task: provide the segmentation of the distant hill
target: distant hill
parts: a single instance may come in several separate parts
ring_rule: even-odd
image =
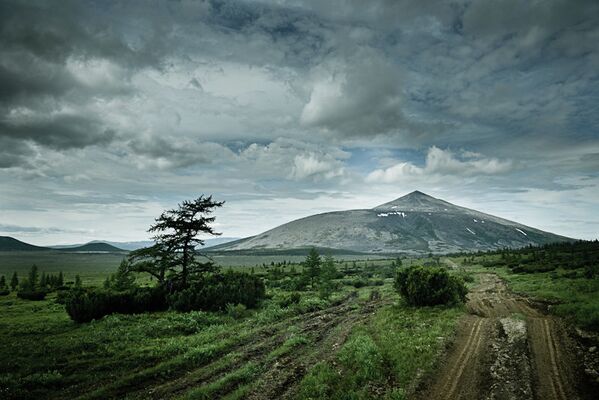
[[[87,244],[75,247],[64,248],[60,249],[55,249],[55,251],[68,252],[104,252],[108,253],[117,252],[124,252],[128,251],[103,242],[92,242]]]
[[[11,237],[5,236],[0,236],[0,251],[47,251],[52,249],[44,247],[37,246],[26,243]]]
[[[137,241],[123,242],[105,241],[96,240],[83,244],[76,244],[58,245],[48,246],[54,249],[59,249],[63,250],[76,248],[90,244],[102,243],[110,245],[123,250],[130,251],[136,250],[140,248],[152,246],[155,243],[152,241]],[[208,248],[240,239],[241,238],[229,237],[216,237],[214,238],[205,239],[205,245],[198,248]]]
[[[105,253],[122,252],[127,251],[106,243],[100,242],[64,248],[52,248],[32,245],[11,237],[5,236],[0,236],[0,251],[24,251],[29,252],[34,251],[79,252],[100,252]]]
[[[571,239],[477,211],[455,205],[440,199],[416,191],[395,200],[370,209],[339,211],[314,215],[290,222],[255,236],[213,247],[212,251],[258,252],[277,251],[311,247],[342,249],[359,252],[388,254],[393,253],[424,254],[430,252],[440,254],[467,251],[490,250],[505,248],[513,248],[573,240]]]

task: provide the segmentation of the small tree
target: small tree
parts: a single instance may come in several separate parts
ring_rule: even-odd
[[[46,272],[42,272],[40,280],[39,285],[42,290],[46,288],[48,284],[48,278],[45,273]]]
[[[57,282],[57,287],[64,286],[64,277],[62,271],[60,271],[58,275]]]
[[[77,274],[75,277],[75,282],[74,286],[77,288],[81,288],[82,286],[82,281],[79,275]]]
[[[3,275],[1,276],[0,277],[0,289],[5,289],[6,287],[6,280],[4,275]]]
[[[114,278],[111,286],[118,291],[122,291],[130,289],[134,286],[135,278],[131,273],[130,268],[130,263],[125,258],[120,264],[118,268],[116,273],[114,274]]]
[[[304,274],[309,278],[311,286],[314,287],[315,282],[319,278],[321,270],[321,259],[318,253],[315,248],[312,248],[306,258],[304,262]]]
[[[12,276],[10,284],[11,289],[14,291],[18,287],[19,283],[18,276],[17,277],[17,272],[15,271]]]
[[[33,264],[30,270],[28,280],[28,289],[32,291],[34,291],[36,288],[38,284],[38,278],[39,274],[37,265]]]

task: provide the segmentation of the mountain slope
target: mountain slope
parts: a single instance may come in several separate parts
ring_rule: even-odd
[[[521,247],[531,244],[536,245],[570,239],[477,211],[458,206],[416,191],[388,203],[383,204],[372,209],[331,212],[311,216],[290,222],[258,235],[211,248],[218,251],[237,250],[288,249],[310,247],[324,247],[374,253],[390,253],[401,252],[419,254],[431,252],[436,253],[495,249],[507,247]]]
[[[0,236],[0,251],[47,251],[52,249],[33,245],[21,241],[11,237],[5,236]]]

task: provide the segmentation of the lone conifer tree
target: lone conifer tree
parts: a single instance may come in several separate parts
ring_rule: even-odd
[[[170,278],[183,287],[187,286],[191,277],[200,275],[214,270],[214,265],[211,260],[200,262],[196,257],[196,246],[205,244],[203,240],[197,237],[200,233],[212,235],[219,235],[211,225],[216,217],[210,216],[215,208],[221,207],[224,203],[212,200],[212,196],[205,197],[202,195],[196,199],[179,204],[178,208],[163,212],[160,217],[156,219],[156,223],[150,227],[149,232],[154,233],[155,245],[147,248],[140,249],[131,253],[130,258],[132,270],[149,273],[155,277],[160,283],[164,283],[168,273]]]

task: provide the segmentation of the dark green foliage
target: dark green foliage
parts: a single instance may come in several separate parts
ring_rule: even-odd
[[[6,289],[7,285],[6,287],[6,279],[4,275],[3,275],[1,276],[0,277],[0,290],[5,289]]]
[[[111,290],[73,289],[70,293],[66,295],[65,307],[68,314],[75,322],[88,322],[113,313],[130,314],[134,314],[146,312],[158,311],[167,309],[166,295],[163,289],[159,287],[154,288],[144,287],[119,292]]]
[[[13,291],[18,287],[19,282],[17,274],[17,272],[15,271],[12,276],[10,286]]]
[[[413,266],[398,271],[395,282],[395,287],[404,298],[408,304],[416,306],[429,306],[443,304],[451,305],[465,301],[467,290],[462,280],[458,277],[450,275],[446,270],[436,267],[429,267]]]
[[[44,300],[47,293],[44,291],[40,291],[25,290],[17,292],[17,297],[26,300],[39,301]]]
[[[172,293],[168,299],[170,304],[173,309],[180,311],[202,310],[211,311],[224,310],[227,304],[241,304],[249,308],[255,308],[261,300],[265,298],[265,286],[263,282],[259,277],[247,273],[233,272],[228,271],[223,274],[216,274],[205,276],[194,282],[188,288]]]
[[[0,289],[0,296],[5,296],[10,294],[10,291],[6,288],[2,288],[4,289]]]
[[[82,281],[79,275],[77,274],[75,277],[75,282],[74,284],[75,288],[81,288],[82,286]]]
[[[217,270],[209,258],[207,262],[199,262],[196,256],[196,246],[205,244],[203,240],[197,238],[198,234],[220,235],[210,225],[216,218],[208,216],[216,209],[225,203],[212,200],[212,196],[206,197],[202,196],[192,201],[185,201],[179,204],[178,209],[168,210],[164,212],[156,219],[156,223],[150,227],[149,232],[156,234],[153,238],[156,244],[150,247],[131,252],[129,259],[132,264],[132,269],[141,272],[146,272],[157,278],[160,285],[165,285],[167,279],[177,287],[186,288],[192,280],[205,274]]]
[[[312,248],[309,253],[305,260],[303,265],[304,267],[304,273],[309,279],[311,286],[315,287],[314,286],[320,275],[321,271],[321,259],[318,253],[315,248]]]
[[[298,304],[301,300],[301,296],[300,293],[296,292],[292,292],[292,293],[286,295],[278,302],[281,307],[288,307],[294,304]]]
[[[130,264],[128,260],[123,260],[118,267],[117,272],[113,275],[109,286],[117,291],[124,291],[133,288],[135,283],[135,278],[132,274],[130,268]]]
[[[39,277],[38,269],[37,265],[34,264],[31,268],[28,277],[28,285],[27,289],[31,291],[33,291],[37,288],[38,284],[38,275]]]

